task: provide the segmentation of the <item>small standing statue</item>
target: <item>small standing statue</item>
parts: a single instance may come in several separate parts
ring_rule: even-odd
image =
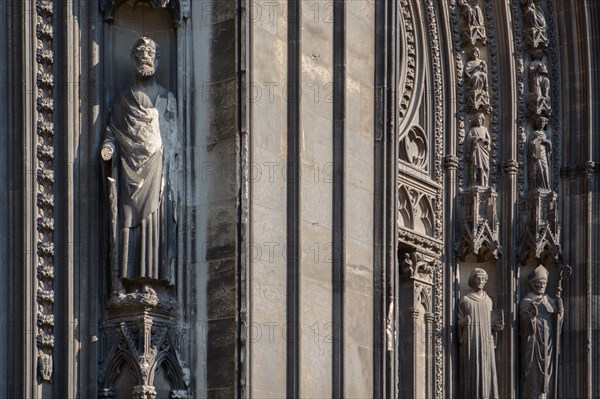
[[[487,64],[484,60],[480,59],[480,50],[476,47],[472,50],[471,59],[465,64],[465,72],[467,84],[469,90],[468,103],[470,110],[475,111],[483,109],[489,112],[490,108],[490,103],[488,90],[487,69]]]
[[[530,292],[521,300],[519,308],[520,316],[520,321],[522,380],[522,399],[548,399],[552,390],[553,382],[551,378],[556,369],[556,352],[562,324],[564,309],[562,299],[558,295],[555,301],[545,293],[548,281],[548,271],[542,264],[535,269],[528,276]]]
[[[479,399],[483,398],[494,399],[499,398],[495,356],[495,346],[493,333],[502,331],[505,325],[500,321],[496,321],[492,326],[492,312],[493,304],[491,299],[483,289],[488,279],[486,271],[480,268],[475,268],[471,273],[469,279],[470,290],[461,299],[458,305],[458,318],[460,353],[460,398],[469,399]]]
[[[541,10],[536,5],[534,0],[522,0],[523,4],[526,4],[526,8],[524,12],[524,18],[526,29],[526,40],[528,45],[533,48],[536,48],[540,46],[547,47],[549,42],[546,32],[546,20]]]
[[[173,280],[172,270],[175,260],[175,235],[179,200],[177,183],[181,170],[176,101],[174,95],[156,82],[155,73],[159,63],[160,47],[150,38],[142,37],[135,42],[131,49],[131,58],[135,67],[135,81],[132,86],[122,91],[110,110],[110,118],[101,152],[110,206],[111,286],[113,297],[124,297],[128,289],[138,292],[142,289],[144,294],[154,294],[157,285],[171,284]]]
[[[529,186],[530,190],[534,190],[538,189],[545,190],[550,190],[550,181],[549,160],[552,149],[552,144],[547,138],[544,130],[548,119],[543,116],[538,116],[535,121],[535,129],[531,134],[528,145],[529,171]]]
[[[487,187],[489,178],[490,166],[489,168],[490,148],[490,136],[487,128],[483,125],[485,120],[484,113],[478,112],[473,121],[475,124],[470,130],[466,141],[467,149],[467,159],[470,171],[470,182],[472,186],[478,186]]]
[[[529,87],[528,114],[547,115],[551,114],[550,97],[550,81],[548,77],[548,71],[547,67],[543,61],[544,53],[542,50],[536,50],[532,56],[532,60],[528,67]]]
[[[466,20],[469,29],[464,33],[465,41],[473,45],[479,40],[481,43],[486,44],[486,32],[484,19],[482,11],[476,0],[475,1],[474,5],[470,5],[467,0],[458,0],[458,4],[462,9],[463,14]]]

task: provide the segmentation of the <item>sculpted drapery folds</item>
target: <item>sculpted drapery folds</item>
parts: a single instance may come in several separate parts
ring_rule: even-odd
[[[458,305],[458,318],[460,355],[460,374],[459,397],[467,399],[488,399],[499,398],[495,356],[495,346],[493,332],[500,332],[504,327],[502,321],[496,321],[492,326],[492,301],[483,289],[488,279],[487,271],[476,267],[471,273],[469,279],[470,290],[462,297]]]
[[[478,41],[484,44],[486,43],[486,33],[483,13],[476,0],[472,5],[466,0],[458,0],[458,5],[460,6],[468,28],[464,33],[465,41],[473,45]]]
[[[546,65],[543,61],[544,51],[538,50],[533,53],[531,62],[528,68],[529,85],[528,104],[528,114],[544,115],[548,116],[551,112],[550,95],[550,81],[548,77],[548,69]]]
[[[490,137],[488,129],[483,125],[485,118],[483,113],[477,113],[473,121],[475,125],[470,130],[467,139],[467,153],[469,168],[470,184],[478,186],[487,187],[488,185],[490,168],[489,164],[490,152]]]
[[[538,189],[545,190],[550,190],[550,179],[549,160],[552,148],[552,144],[547,138],[544,130],[547,123],[547,118],[542,116],[538,116],[535,121],[535,129],[531,134],[528,145],[528,151],[529,185],[530,190],[534,190]]]
[[[524,13],[524,20],[526,28],[526,41],[528,45],[534,48],[541,47],[539,46],[547,47],[549,42],[546,31],[546,21],[542,12],[535,3],[535,0],[525,0],[526,7]]]
[[[490,102],[488,90],[487,69],[487,64],[484,60],[480,59],[480,50],[475,47],[472,51],[470,60],[465,64],[465,73],[469,90],[468,99],[468,103],[470,110],[475,111],[482,109],[489,112],[490,108]]]
[[[134,84],[120,93],[110,112],[110,118],[101,152],[104,163],[111,217],[110,230],[112,275],[111,288],[115,294],[123,294],[130,284],[136,289],[142,284],[145,292],[152,290],[150,286],[157,283],[168,284],[172,282],[175,257],[175,239],[179,197],[178,192],[178,179],[181,167],[175,96],[156,83],[155,74],[159,59],[159,47],[151,38],[143,37],[135,42],[130,53],[136,70],[136,79]]]
[[[548,271],[544,266],[540,265],[528,275],[530,292],[521,300],[519,308],[520,316],[521,360],[522,371],[521,375],[522,399],[546,399],[551,397],[552,385],[552,375],[556,368],[555,361],[556,357],[554,353],[562,327],[562,323],[564,310],[561,298],[552,299],[545,293],[548,280]]]

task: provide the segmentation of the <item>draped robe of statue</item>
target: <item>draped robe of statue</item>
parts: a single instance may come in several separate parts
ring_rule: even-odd
[[[546,136],[543,130],[534,130],[529,142],[529,149],[528,153],[529,157],[529,183],[531,189],[538,189],[550,190],[549,157],[551,149],[551,145]]]
[[[465,0],[459,0],[458,5],[462,7],[464,15],[467,21],[469,30],[466,34],[467,38],[473,46],[478,39],[484,43],[486,42],[485,20],[481,8],[476,4],[472,6]]]
[[[529,79],[530,83],[529,88],[528,111],[530,114],[545,115],[549,115],[551,112],[550,97],[550,82],[547,76],[548,74],[547,66],[539,58],[532,61],[529,67]],[[539,54],[538,57],[542,57]]]
[[[492,399],[499,398],[495,356],[495,346],[492,331],[491,316],[493,304],[491,299],[485,291],[475,292],[471,290],[462,297],[458,305],[458,320],[470,316],[471,324],[459,328],[460,362],[461,383],[459,390],[461,399]]]
[[[471,183],[474,185],[478,185],[487,186],[488,178],[490,169],[489,164],[490,151],[489,147],[490,139],[489,133],[487,128],[483,126],[473,126],[469,132],[468,139],[469,161],[471,169]]]
[[[159,85],[159,91],[154,106],[145,107],[136,99],[132,88],[123,91],[111,109],[110,118],[105,140],[114,146],[116,152],[110,161],[111,165],[107,176],[111,201],[111,217],[113,226],[113,274],[118,273],[120,279],[145,282],[156,280],[172,283],[175,246],[175,236],[177,217],[177,180],[180,172],[179,145],[175,96]]]
[[[464,69],[469,90],[467,101],[471,110],[488,109],[490,105],[488,89],[487,72],[487,63],[483,60],[479,58],[479,53],[472,55],[471,60],[467,62]]]
[[[558,320],[559,331],[562,323],[562,315],[558,311],[556,302],[546,294],[538,295],[530,292],[520,301],[520,319],[522,383],[522,399],[548,399],[552,386],[552,373],[555,368],[554,361],[554,354],[556,335],[556,324]],[[530,307],[535,306],[538,312],[537,316],[532,319]]]
[[[524,14],[525,22],[528,28],[526,37],[529,44],[534,47],[538,47],[540,44],[545,45],[549,44],[546,32],[546,21],[543,13],[538,9],[533,1],[531,1]]]
[[[468,61],[465,67],[465,73],[469,79],[470,87],[474,90],[479,91],[483,91],[487,92],[488,87],[487,80],[487,65],[485,61],[478,58],[475,58],[469,61]]]

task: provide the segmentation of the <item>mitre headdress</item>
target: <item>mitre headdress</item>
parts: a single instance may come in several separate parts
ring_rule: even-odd
[[[542,265],[540,265],[532,271],[528,276],[529,283],[530,282],[540,279],[543,279],[548,280],[549,273],[547,269]]]

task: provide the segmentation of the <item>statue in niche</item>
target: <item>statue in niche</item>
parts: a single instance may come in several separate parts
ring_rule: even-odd
[[[533,48],[536,48],[540,46],[547,47],[549,42],[546,32],[546,20],[541,10],[536,5],[534,0],[527,0],[523,3],[526,4],[526,8],[524,12],[524,21],[526,29],[526,41],[529,46]]]
[[[547,138],[544,130],[547,124],[548,119],[543,116],[538,116],[535,121],[535,129],[531,134],[528,144],[528,150],[529,186],[530,190],[550,190],[550,179],[549,160],[552,149],[552,144]]]
[[[544,53],[542,50],[538,50],[533,53],[531,64],[530,62],[528,69],[529,87],[529,99],[528,110],[529,114],[548,115],[551,113],[550,98],[550,81],[548,77],[548,70],[546,65],[543,61]]]
[[[470,186],[476,186],[487,187],[488,185],[490,168],[489,164],[490,156],[490,136],[488,130],[484,125],[485,117],[483,113],[479,112],[475,116],[473,121],[474,125],[470,130],[466,140],[467,152],[467,161],[469,166]]]
[[[474,45],[478,41],[484,44],[486,43],[486,32],[484,19],[482,11],[476,0],[473,5],[469,4],[468,0],[458,0],[458,5],[461,7],[463,15],[468,25],[468,30],[464,33],[465,41]]]
[[[475,268],[471,273],[468,281],[470,289],[461,299],[458,305],[458,313],[460,377],[459,397],[467,399],[499,398],[496,366],[495,359],[495,343],[493,334],[502,331],[504,327],[503,320],[493,320],[492,313],[493,304],[491,299],[483,289],[488,280],[487,272],[480,268]]]
[[[160,47],[149,37],[141,37],[131,47],[131,56],[135,69],[135,81],[132,86],[122,91],[110,110],[110,118],[101,152],[108,190],[111,224],[111,289],[114,297],[124,297],[128,288],[142,291],[139,295],[157,296],[154,288],[172,284],[174,269],[179,196],[178,191],[178,179],[182,170],[180,154],[176,99],[173,94],[156,82],[155,73],[159,65]]]
[[[487,69],[487,64],[484,60],[480,59],[480,50],[476,47],[472,50],[471,59],[465,64],[465,73],[467,82],[467,86],[470,92],[468,96],[468,105],[471,111],[476,111],[482,110],[490,111],[490,102],[488,90]]]
[[[555,352],[562,327],[564,309],[562,299],[558,295],[555,301],[545,293],[548,280],[548,272],[544,265],[540,265],[528,275],[529,288],[530,292],[522,299],[519,306],[520,322],[522,381],[522,398],[529,399],[545,399],[550,397],[550,393],[553,389],[551,378],[556,366],[555,362],[557,357]]]

